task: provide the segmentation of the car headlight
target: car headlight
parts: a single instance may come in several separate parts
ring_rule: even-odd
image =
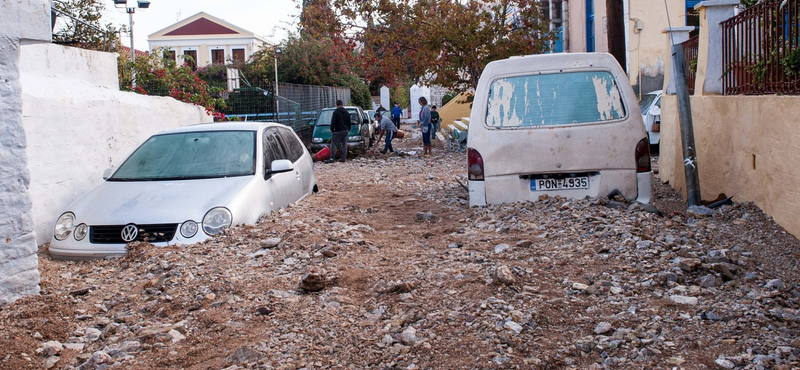
[[[199,228],[198,229],[198,225],[195,221],[191,220],[188,220],[181,225],[180,232],[183,237],[188,238],[195,236]]]
[[[75,227],[73,234],[73,236],[76,241],[80,241],[84,239],[86,236],[88,232],[88,227],[86,224],[82,223]]]
[[[66,212],[60,216],[57,221],[54,228],[54,238],[59,241],[66,239],[70,235],[74,228],[74,224],[75,218],[74,214],[70,212]]]
[[[314,143],[322,143],[323,141],[323,139],[322,138],[318,138],[314,137],[316,138],[312,138],[311,142]]]
[[[349,136],[348,139],[348,141],[361,141],[363,140],[362,136]]]
[[[232,214],[227,208],[221,207],[217,207],[208,211],[204,217],[202,223],[203,231],[210,236],[214,235],[226,228],[230,227],[232,223]]]

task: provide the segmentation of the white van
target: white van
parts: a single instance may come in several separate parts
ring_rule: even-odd
[[[509,58],[489,63],[482,73],[476,91],[470,118],[468,142],[468,171],[470,206],[536,200],[543,194],[577,198],[606,196],[616,190],[627,199],[650,204],[652,180],[649,145],[636,98],[625,74],[615,59],[610,54],[594,53],[562,53]]]

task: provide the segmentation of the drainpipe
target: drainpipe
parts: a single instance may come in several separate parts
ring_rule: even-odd
[[[630,0],[623,0],[623,15],[625,38],[625,60],[626,62],[625,69],[628,74],[630,80],[631,71],[630,60],[630,40],[631,36],[630,31]],[[639,77],[639,78],[641,82],[641,77]]]
[[[569,36],[570,32],[569,27],[569,18],[570,20],[569,11],[569,0],[563,0],[562,5],[562,17],[563,39],[563,48],[564,52],[571,52],[569,40]]]

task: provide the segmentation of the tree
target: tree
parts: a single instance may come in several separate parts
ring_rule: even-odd
[[[111,51],[119,40],[118,34],[119,30],[110,23],[101,24],[102,12],[105,8],[100,0],[66,0],[62,1],[54,1],[53,6],[55,10],[56,20],[53,32],[53,42],[55,43],[95,50]]]
[[[398,83],[406,77],[461,90],[475,87],[483,68],[491,61],[517,55],[537,54],[546,51],[553,36],[547,30],[547,25],[541,17],[538,0],[461,1],[455,0],[332,0],[344,19],[345,33],[363,45],[361,52],[367,79],[380,78]]]

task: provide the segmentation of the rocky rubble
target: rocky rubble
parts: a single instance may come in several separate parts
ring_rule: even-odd
[[[628,369],[788,369],[800,367],[800,295],[796,262],[800,244],[752,204],[732,204],[707,212],[665,212],[665,218],[622,200],[542,198],[535,202],[468,208],[465,191],[453,178],[464,181],[462,156],[438,153],[432,157],[361,157],[344,164],[315,164],[321,192],[264,219],[259,225],[236,227],[205,243],[157,248],[145,243],[132,245],[128,256],[114,260],[75,262],[53,261],[41,250],[42,296],[28,297],[0,310],[0,368],[7,369],[208,369],[298,369],[329,368],[423,369],[438,368]],[[659,185],[657,206],[676,208],[680,202],[667,186]]]

